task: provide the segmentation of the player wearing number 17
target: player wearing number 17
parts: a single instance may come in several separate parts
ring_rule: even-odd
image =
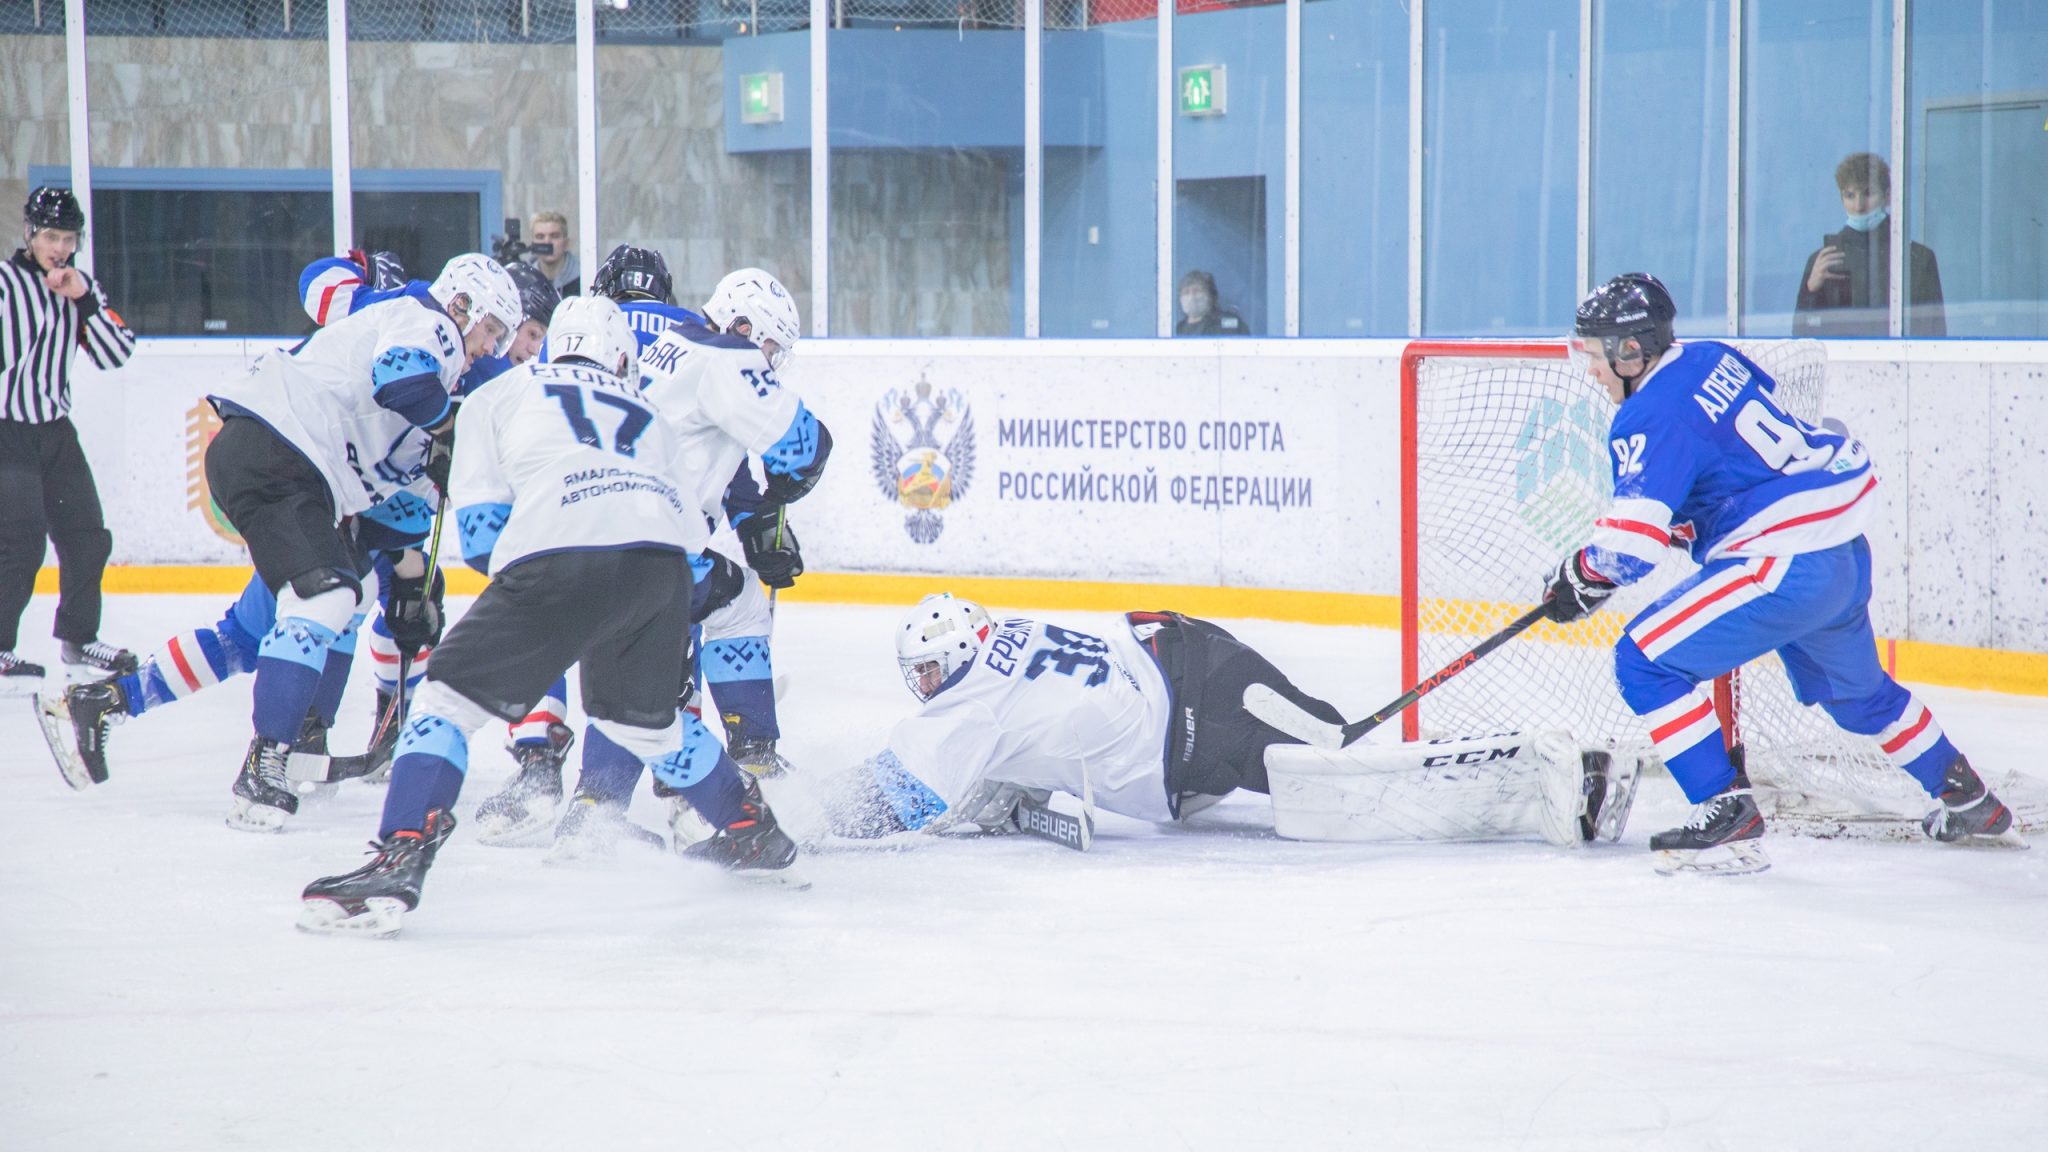
[[[1616,675],[1624,701],[1645,720],[1659,754],[1697,810],[1686,825],[1651,837],[1662,871],[1753,872],[1769,867],[1759,843],[1766,827],[1743,770],[1726,748],[1713,704],[1698,685],[1775,650],[1801,702],[1819,705],[1844,730],[1874,737],[1893,762],[1939,802],[1923,823],[1928,835],[1943,842],[2011,836],[2012,814],[1989,790],[1923,704],[1882,670],[1870,619],[1871,553],[1863,531],[1874,510],[1877,477],[1864,446],[1844,433],[1813,428],[1782,410],[1775,397],[1775,381],[1737,349],[1716,341],[1673,342],[1674,303],[1658,279],[1633,272],[1608,281],[1580,303],[1570,344],[1573,359],[1620,406],[1610,426],[1615,500],[1586,546],[1563,561],[1544,596],[1548,616],[1563,623],[1591,614],[1616,588],[1647,576],[1674,540],[1686,540],[1702,568],[1629,621],[1617,646]]]
[[[750,780],[705,737],[686,749],[675,698],[688,670],[685,648],[693,588],[691,561],[709,539],[701,512],[678,485],[679,443],[638,390],[638,343],[616,304],[602,297],[577,297],[559,306],[550,329],[551,362],[522,365],[492,380],[466,400],[457,421],[458,450],[448,488],[465,558],[493,579],[439,647],[399,739],[373,860],[354,872],[318,879],[304,890],[300,927],[310,931],[390,935],[417,904],[426,872],[454,826],[452,813],[466,774],[469,735],[493,721],[518,721],[572,664],[581,664],[582,705],[590,720],[590,740],[653,772],[719,831],[689,852],[741,872],[785,878],[796,853]]]

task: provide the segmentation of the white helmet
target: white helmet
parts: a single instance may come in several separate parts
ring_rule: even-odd
[[[462,329],[465,338],[485,314],[496,318],[505,333],[496,343],[494,353],[501,357],[507,353],[524,316],[520,291],[510,275],[497,261],[479,253],[467,253],[451,259],[428,289],[430,294],[445,310],[459,295],[466,298],[467,325]]]
[[[722,331],[730,332],[737,321],[746,321],[750,327],[748,337],[757,347],[772,339],[779,348],[770,358],[771,367],[779,369],[793,350],[800,335],[800,322],[793,298],[773,275],[759,268],[744,268],[728,274],[719,282],[703,309],[705,316]]]
[[[638,342],[626,316],[613,300],[600,296],[570,296],[557,306],[548,329],[547,346],[549,362],[557,362],[571,358],[586,360],[603,370],[617,375],[637,387],[640,379]]]
[[[942,593],[925,596],[904,618],[897,630],[896,643],[899,666],[908,687],[922,701],[928,701],[952,676],[977,656],[992,627],[988,613],[977,604]]]

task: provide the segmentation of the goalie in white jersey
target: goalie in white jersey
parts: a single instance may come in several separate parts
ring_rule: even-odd
[[[1279,831],[1299,839],[1486,839],[1540,834],[1561,844],[1619,834],[1632,788],[1606,789],[1606,760],[1580,758],[1564,738],[1483,740],[1379,750],[1371,759],[1298,747],[1343,724],[1334,707],[1303,692],[1264,657],[1215,624],[1168,612],[1135,612],[1100,637],[1027,617],[995,620],[971,601],[928,595],[897,627],[898,665],[922,708],[893,728],[887,749],[834,780],[828,805],[834,832],[857,839],[971,823],[999,832],[1032,825],[1017,813],[1057,790],[1123,816],[1161,823],[1185,818],[1240,788],[1273,795]]]
[[[469,735],[493,721],[519,720],[570,665],[580,663],[587,757],[601,750],[652,767],[657,779],[684,797],[717,833],[688,847],[688,855],[757,874],[785,873],[796,854],[751,780],[707,738],[678,721],[676,696],[689,671],[685,645],[693,590],[692,562],[708,542],[703,520],[678,487],[678,445],[637,388],[637,342],[615,303],[600,297],[577,297],[560,305],[549,335],[554,362],[515,367],[467,398],[457,423],[460,445],[449,484],[465,559],[493,579],[439,647],[399,742],[373,860],[354,872],[315,881],[303,893],[302,928],[389,935],[417,904],[425,873],[454,826],[452,812],[466,773]]]

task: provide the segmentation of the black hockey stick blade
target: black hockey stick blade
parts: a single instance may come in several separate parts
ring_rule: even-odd
[[[1028,797],[1021,797],[1012,811],[1011,820],[1017,831],[1085,853],[1092,845],[1092,822],[1085,815],[1078,817],[1057,811]]]
[[[1344,726],[1342,730],[1342,745],[1348,746],[1363,738],[1366,734],[1413,705],[1447,681],[1461,673],[1544,618],[1544,607],[1540,604],[1535,607],[1416,685],[1401,696],[1371,716]]]

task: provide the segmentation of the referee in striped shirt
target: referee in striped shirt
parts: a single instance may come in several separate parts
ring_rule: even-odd
[[[93,477],[70,418],[70,367],[75,349],[82,347],[96,365],[109,370],[127,362],[136,337],[109,305],[99,285],[71,264],[85,220],[77,199],[67,189],[43,187],[32,192],[24,209],[26,246],[0,265],[0,687],[30,684],[45,672],[15,653],[19,621],[31,597],[48,538],[58,559],[60,597],[53,631],[69,678],[92,679],[135,671],[135,657],[99,640],[101,581],[112,547]]]

